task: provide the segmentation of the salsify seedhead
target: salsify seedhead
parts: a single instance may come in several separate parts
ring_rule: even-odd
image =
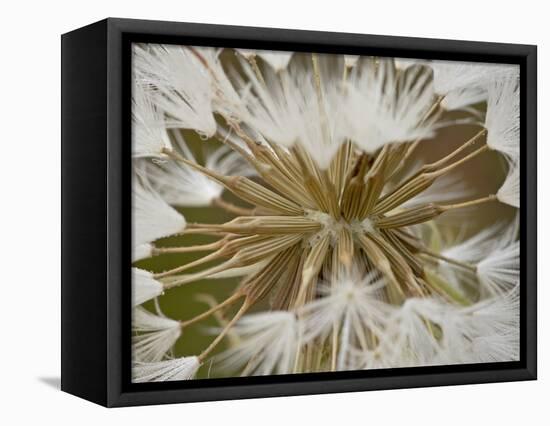
[[[519,228],[514,217],[519,206],[519,75],[516,66],[407,60],[388,58],[222,49],[147,44],[134,46],[133,126],[134,180],[134,260],[177,253],[193,253],[199,257],[160,273],[134,267],[134,379],[138,381],[191,379],[211,359],[218,375],[280,374],[458,363],[518,360],[519,332]],[[222,302],[213,302],[200,315],[169,318],[138,306],[150,300],[169,298],[173,288],[207,279],[238,277],[240,284]],[[211,341],[198,353],[179,358],[172,348],[178,339],[186,339],[186,328],[212,316],[220,321]],[[504,168],[488,163],[497,187],[481,194],[474,179],[463,176],[488,151]],[[187,222],[180,208],[188,206],[218,209],[234,217],[222,223]],[[215,237],[211,243],[168,248],[155,241],[170,235]],[[201,137],[202,157],[186,141],[194,132]],[[469,135],[459,144],[444,139],[454,135]]]

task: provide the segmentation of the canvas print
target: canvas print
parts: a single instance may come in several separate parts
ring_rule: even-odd
[[[296,52],[286,52],[143,43],[132,45],[132,266],[132,379],[134,383],[244,376],[272,375],[515,361],[519,360],[519,66],[515,65]]]

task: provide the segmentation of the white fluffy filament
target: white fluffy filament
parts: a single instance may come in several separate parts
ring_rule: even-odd
[[[145,302],[159,296],[163,293],[163,287],[161,283],[155,280],[150,272],[136,268],[132,268],[132,299],[134,307],[140,305]]]
[[[285,311],[273,311],[248,315],[239,320],[234,329],[234,333],[238,340],[236,345],[218,355],[217,360],[224,369],[235,370],[244,367],[247,375],[287,374],[292,373],[301,338],[300,324],[294,313]]]
[[[195,356],[190,356],[156,362],[134,362],[132,370],[133,382],[138,383],[154,381],[167,381],[190,380],[194,378],[201,365],[199,359]]]
[[[181,327],[179,322],[166,317],[156,315],[148,311],[141,307],[134,308],[132,321],[134,335],[132,337],[132,356],[135,361],[148,362],[156,362],[162,360],[170,350],[181,335]]]
[[[154,241],[160,238],[166,237],[183,231],[186,225],[185,218],[172,207],[163,200],[161,196],[152,189],[148,183],[135,177],[133,183],[132,189],[133,225],[133,245],[137,246]]]

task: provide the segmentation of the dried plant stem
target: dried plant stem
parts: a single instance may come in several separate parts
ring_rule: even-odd
[[[484,203],[493,201],[497,200],[497,196],[493,194],[477,199],[459,203],[441,206],[439,207],[445,211],[461,208],[469,207],[477,205]]]
[[[427,249],[422,249],[422,253],[427,255],[431,257],[445,262],[453,265],[467,270],[471,272],[476,273],[477,269],[475,266],[468,263],[461,262],[457,260],[453,259]]]
[[[394,176],[403,169],[409,159],[420,143],[424,138],[418,138],[408,146],[406,151],[400,162],[398,167],[392,172],[390,178]],[[428,118],[440,107],[442,101],[444,100],[445,96],[437,96],[434,102],[430,108],[426,112],[421,120],[420,119],[419,126],[425,123]]]
[[[241,146],[234,142],[229,139],[230,135],[233,130],[231,127],[227,130],[220,126],[218,126],[217,130],[214,136],[217,139],[223,144],[226,145],[236,152],[240,154],[243,158],[247,160],[250,165],[255,165],[257,162],[254,157]],[[222,134],[222,131],[226,132],[226,135]],[[226,118],[226,122],[230,120]]]
[[[198,357],[199,361],[202,363],[208,356],[217,346],[222,340],[225,336],[235,324],[249,308],[250,306],[246,298],[242,305],[234,316],[227,324],[223,329],[210,344]]]
[[[247,60],[250,64],[256,76],[260,82],[264,85],[265,85],[265,81],[262,74],[257,62],[255,53],[252,55],[247,56]]]
[[[237,292],[232,295],[226,299],[222,302],[212,307],[206,311],[188,320],[180,321],[180,324],[182,328],[190,325],[200,321],[219,311],[221,309],[229,306],[245,295],[241,293]]]
[[[403,182],[391,193],[381,199],[375,211],[378,213],[385,212],[426,190],[430,186],[432,185],[436,178],[440,177],[480,154],[488,150],[487,144],[481,147],[462,158],[447,166],[442,168],[443,164],[444,165],[466,149],[474,144],[483,136],[487,133],[486,129],[483,129],[473,137],[467,141],[454,151],[443,158],[433,163],[424,166],[417,172]],[[399,194],[399,199],[395,194]]]
[[[163,284],[164,290],[168,290],[176,287],[200,280],[231,269],[237,267],[241,266],[233,258],[227,261],[220,264],[194,274],[185,275],[170,277],[163,277],[158,280]]]
[[[212,200],[212,206],[221,208],[225,210],[230,213],[242,216],[253,216],[255,213],[255,209],[252,209],[238,206],[231,203],[222,199],[221,197],[217,197]]]
[[[206,251],[215,250],[220,248],[229,240],[229,236],[222,239],[212,243],[200,245],[179,247],[156,247],[152,249],[153,256],[154,255],[173,253],[184,253]]]
[[[169,154],[175,159],[188,165],[222,185],[237,196],[246,201],[269,210],[277,211],[289,215],[296,215],[304,212],[299,206],[291,201],[260,185],[243,176],[227,177],[208,169],[180,156],[177,152]]]
[[[330,137],[329,133],[328,124],[328,120],[325,105],[323,93],[322,80],[319,62],[319,58],[318,54],[314,53],[312,54],[313,74],[315,84],[316,92],[320,115],[321,126],[323,137],[325,141]]]
[[[159,273],[154,274],[154,279],[159,279],[171,275],[177,274],[189,269],[220,258],[222,256],[220,250],[205,256],[181,266]]]
[[[487,134],[487,130],[484,128],[473,137],[464,143],[459,147],[455,150],[446,156],[439,160],[433,163],[423,166],[422,169],[423,172],[434,172],[468,148],[474,145],[480,139]]]

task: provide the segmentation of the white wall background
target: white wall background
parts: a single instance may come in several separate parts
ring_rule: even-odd
[[[448,2],[422,0],[303,2],[297,0],[255,1],[234,0],[68,1],[21,1],[2,3],[0,82],[0,154],[1,194],[0,220],[1,279],[0,387],[1,399],[0,422],[5,425],[38,423],[72,425],[149,424],[200,425],[204,424],[323,425],[345,424],[492,425],[547,424],[550,381],[548,364],[550,301],[546,285],[550,278],[550,270],[545,269],[550,229],[546,220],[550,214],[548,198],[544,196],[550,182],[548,116],[550,112],[548,85],[550,74],[548,13],[543,2],[530,0],[489,2],[462,0]],[[539,243],[539,381],[516,383],[222,402],[107,410],[58,391],[60,344],[60,34],[108,16],[335,31],[537,44],[539,48]]]

